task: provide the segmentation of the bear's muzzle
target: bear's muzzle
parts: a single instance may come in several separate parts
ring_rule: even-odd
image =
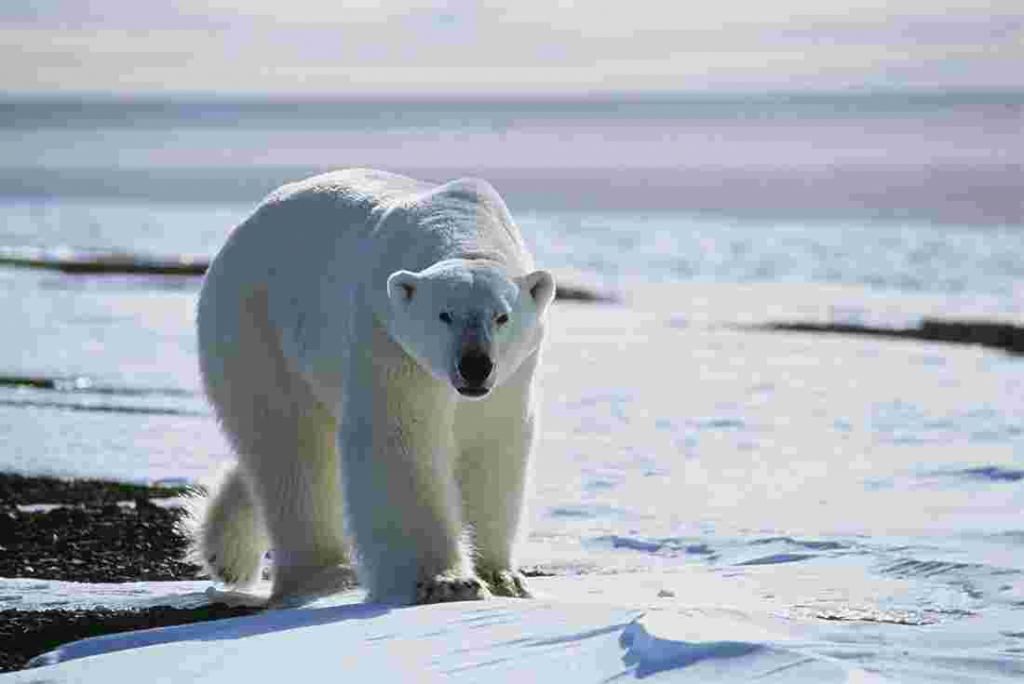
[[[460,376],[465,384],[456,388],[459,393],[466,396],[477,397],[486,395],[490,389],[485,384],[492,375],[494,365],[490,357],[485,353],[475,350],[471,350],[464,353],[460,359],[457,368]]]

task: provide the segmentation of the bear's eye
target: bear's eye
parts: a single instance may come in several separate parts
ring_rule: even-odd
[[[508,321],[510,317],[506,314],[502,313],[502,314],[498,315],[495,319],[496,324],[500,326],[505,325]]]
[[[446,324],[449,325],[452,323],[452,319],[451,315],[447,312],[441,312],[439,315],[439,319]]]

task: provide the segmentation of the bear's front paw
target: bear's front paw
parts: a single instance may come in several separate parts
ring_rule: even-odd
[[[474,600],[489,598],[490,593],[483,581],[474,576],[466,577],[443,575],[437,575],[431,578],[422,580],[417,583],[416,594],[416,603],[422,604]]]
[[[531,595],[526,586],[525,578],[519,571],[507,570],[501,570],[487,571],[480,573],[492,593],[497,596],[520,598],[530,598]]]

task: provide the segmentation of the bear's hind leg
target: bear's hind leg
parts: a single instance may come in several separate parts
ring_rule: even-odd
[[[190,512],[192,519],[188,524],[194,526],[190,536],[194,539],[190,555],[192,560],[205,568],[210,575],[229,585],[247,585],[256,580],[262,558],[267,548],[267,540],[250,491],[239,466],[235,466],[211,493],[210,498],[195,499]]]
[[[281,348],[279,331],[270,323],[266,290],[257,289],[244,299],[237,312],[237,330],[233,329],[232,303],[221,306],[221,315],[215,317],[201,299],[199,323],[202,367],[208,394],[234,447],[257,510],[268,535],[273,556],[273,603],[280,604],[283,599],[311,594],[323,594],[342,587],[342,578],[353,576],[346,566],[348,559],[345,537],[337,454],[333,436],[337,427],[333,414],[318,400],[306,379],[289,364]]]
[[[354,574],[348,567],[337,454],[334,442],[334,418],[318,403],[300,403],[289,408],[281,407],[264,414],[258,440],[248,448],[246,460],[254,475],[253,482],[271,541],[273,564],[273,584],[272,603],[280,604],[290,598],[311,595],[321,595],[349,588],[354,584]]]

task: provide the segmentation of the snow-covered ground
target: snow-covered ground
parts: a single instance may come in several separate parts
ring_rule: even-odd
[[[634,604],[595,599],[594,593],[619,593],[606,578],[581,591],[582,583],[564,578],[538,581],[537,588],[558,597],[521,601],[500,599],[484,602],[397,608],[357,603],[358,596],[349,595],[318,601],[305,608],[236,619],[99,638],[70,645],[49,657],[64,663],[11,676],[12,681],[38,682],[87,681],[116,682],[144,673],[157,680],[209,682],[238,681],[279,681],[300,676],[306,681],[330,681],[342,677],[352,681],[558,681],[603,681],[632,677],[671,681],[750,681],[856,682],[881,680],[851,663],[822,653],[813,642],[772,624],[763,616],[726,608],[699,606],[681,609],[651,595]]]
[[[62,664],[5,676],[21,682],[136,681],[140,673],[173,681],[261,681],[300,676],[308,682],[360,677],[402,682],[446,677],[471,681],[596,681],[637,677],[685,681],[943,681],[1021,681],[1024,664],[1024,360],[979,348],[908,341],[752,331],[743,326],[771,320],[913,322],[923,315],[1022,318],[1020,310],[997,309],[978,299],[874,295],[860,288],[799,285],[675,284],[632,288],[622,305],[556,304],[543,373],[543,422],[534,466],[530,535],[521,551],[523,566],[556,574],[530,581],[540,598],[397,609],[359,604],[358,593],[322,600],[304,608],[220,622],[100,638],[65,647],[52,658]],[[133,471],[111,461],[80,461],[75,474],[157,479],[197,477],[227,453],[200,401],[185,397],[186,416],[158,416],[138,423],[136,449],[147,448],[184,421],[190,426]],[[89,586],[0,579],[0,609],[76,605],[194,604],[205,600],[205,583]],[[179,374],[188,374],[193,357],[187,338],[191,297],[172,295],[146,304],[108,294],[103,300],[112,319],[146,316],[147,343],[125,344],[126,355],[162,349]],[[110,363],[121,372],[127,360],[123,353]],[[134,443],[129,428],[119,443]]]

